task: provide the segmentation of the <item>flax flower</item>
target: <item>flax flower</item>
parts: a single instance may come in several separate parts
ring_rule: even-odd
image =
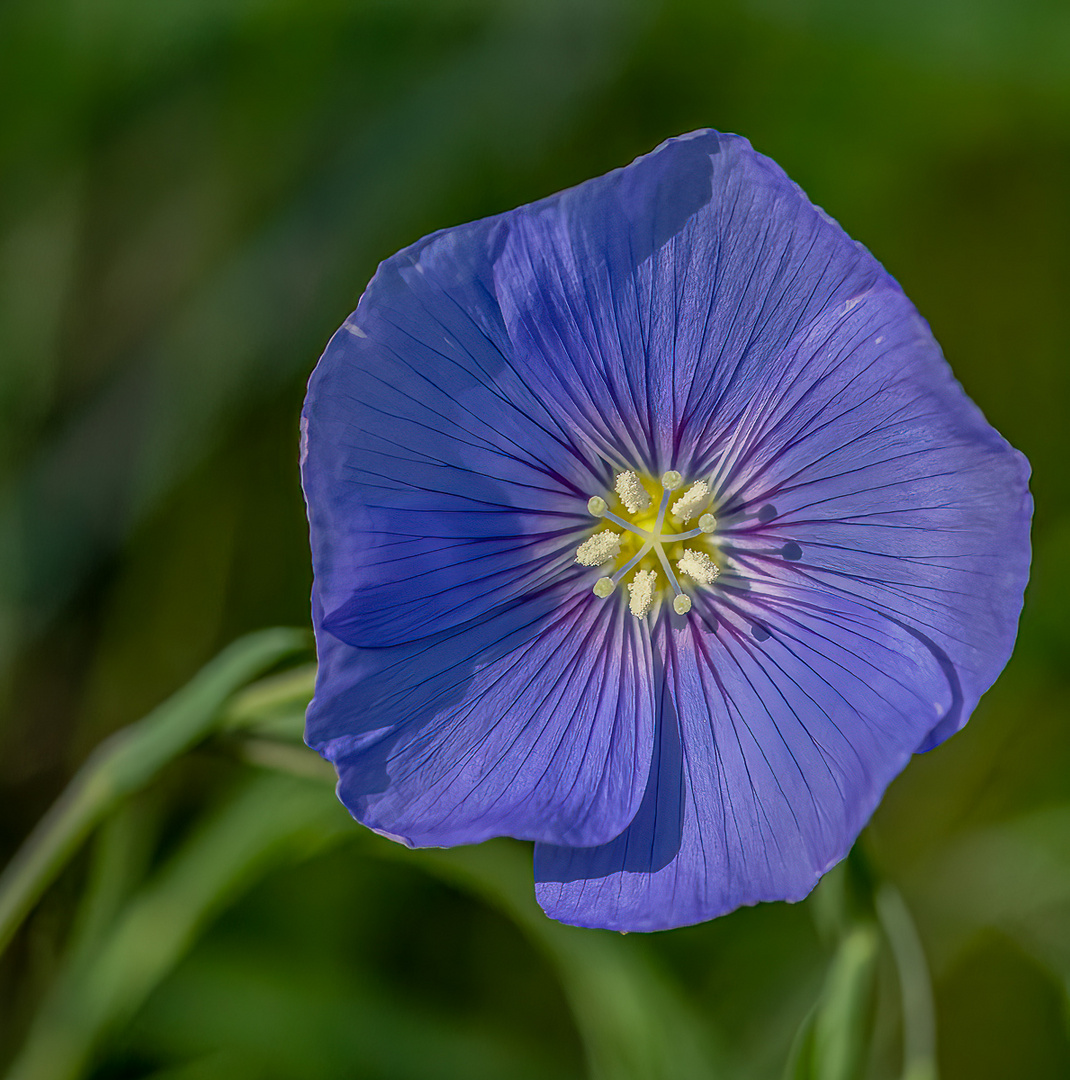
[[[962,726],[1011,653],[1029,563],[1027,467],[960,389],[925,324],[891,276],[772,163],[739,138],[706,131],[671,140],[627,167],[515,211],[431,235],[384,262],[352,315],[331,341],[311,380],[303,420],[303,476],[311,525],[320,670],[307,740],[338,768],[340,799],[363,824],[413,846],[450,846],[502,835],[534,840],[537,896],[549,915],[574,924],[632,930],[687,925],[760,900],[800,899],[848,850],[887,786],[914,753],[933,747]]]

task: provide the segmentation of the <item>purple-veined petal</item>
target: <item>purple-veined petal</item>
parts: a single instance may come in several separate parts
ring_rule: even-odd
[[[1028,464],[989,426],[952,377],[926,325],[899,291],[880,286],[847,307],[830,310],[768,365],[762,396],[727,393],[708,460],[721,501],[719,542],[735,572],[748,580],[783,574],[800,586],[815,586],[831,601],[846,597],[934,642],[955,668],[962,687],[962,703],[921,740],[917,749],[928,749],[960,728],[1008,659],[1013,646],[1030,562]]]
[[[566,922],[622,930],[653,930],[695,923],[762,900],[799,900],[810,891],[822,873],[845,855],[892,778],[900,771],[925,733],[959,705],[962,693],[953,667],[934,645],[853,601],[831,600],[819,591],[779,583],[753,592],[737,582],[724,588],[720,604],[704,602],[699,616],[682,625],[661,619],[653,638],[660,673],[654,757],[643,803],[630,827],[609,843],[595,848],[540,844],[536,849],[537,895],[547,914]]]
[[[604,605],[566,585],[494,611],[487,617],[429,638],[388,648],[354,649],[325,632],[319,635],[320,667],[316,695],[308,717],[307,740],[339,769],[339,797],[362,823],[414,846],[448,846],[503,835],[578,844],[600,843],[619,833],[634,816],[645,788],[653,740],[652,664],[648,630],[619,605]]]
[[[671,140],[630,166],[514,212],[495,267],[495,281],[506,326],[516,352],[554,394],[556,404],[575,425],[600,432],[604,442],[622,444],[634,462],[655,473],[671,467],[696,475],[710,446],[710,421],[718,419],[721,394],[730,389],[760,393],[768,364],[792,338],[830,307],[846,303],[880,282],[894,283],[864,248],[848,238],[771,160],[754,152],[745,139],[706,131]]]
[[[356,646],[393,645],[463,624],[556,579],[592,522],[585,508],[591,490],[612,482],[609,466],[578,447],[571,431],[542,404],[539,386],[529,386],[508,366],[509,346],[485,276],[497,240],[494,222],[481,222],[427,238],[383,264],[352,317],[331,341],[311,380],[305,408],[304,486],[309,509],[316,587],[327,629]]]

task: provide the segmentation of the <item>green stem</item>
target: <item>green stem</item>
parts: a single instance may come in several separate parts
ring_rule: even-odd
[[[903,1047],[903,1080],[938,1080],[933,994],[924,949],[908,908],[900,893],[892,885],[884,884],[878,891],[875,899],[878,916],[896,962],[902,1001]]]

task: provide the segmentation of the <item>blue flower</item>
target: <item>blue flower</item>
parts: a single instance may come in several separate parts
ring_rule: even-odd
[[[308,718],[308,742],[337,766],[340,798],[360,822],[413,846],[450,846],[504,834],[534,841],[538,900],[552,917],[584,926],[650,930],[694,923],[760,900],[799,900],[848,850],[887,786],[913,755],[957,731],[1010,656],[1029,565],[1027,463],[984,420],[953,378],[926,324],[883,268],[746,140],[705,131],[671,140],[630,166],[510,213],[433,234],[385,261],[312,375],[303,420],[303,477],[311,524],[320,673]]]

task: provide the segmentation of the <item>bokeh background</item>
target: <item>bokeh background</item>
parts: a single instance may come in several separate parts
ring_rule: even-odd
[[[309,653],[290,654],[279,681],[229,707],[231,719],[123,797],[71,858],[0,959],[0,1071],[20,1079],[165,1077],[169,1080],[710,1077],[1043,1078],[1070,1076],[1070,385],[1070,7],[1062,0],[270,0],[3,0],[0,20],[0,861],[12,854],[97,743],[171,695],[228,642],[261,626],[307,626],[310,571],[296,464],[296,425],[307,374],[380,260],[428,231],[514,207],[632,160],[670,135],[705,126],[744,134],[879,257],[927,317],[966,390],[1034,466],[1035,567],[1014,659],[961,735],[913,763],[893,786],[853,857],[802,904],[750,908],[702,926],[650,936],[571,931],[545,921],[531,899],[530,850],[508,840],[458,852],[408,853],[353,826],[294,737]]]

